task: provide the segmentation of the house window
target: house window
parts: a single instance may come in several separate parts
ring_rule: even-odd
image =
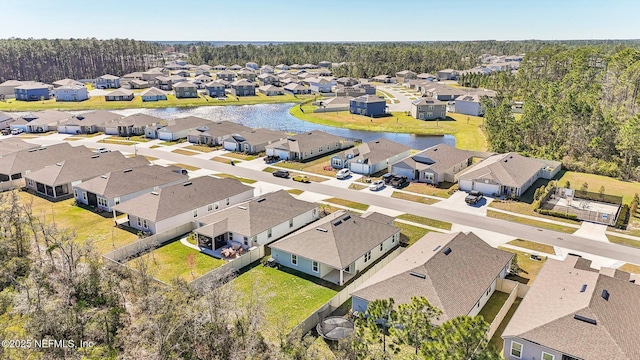
[[[267,237],[270,238],[272,237],[272,229],[268,229],[267,233]]]
[[[428,108],[428,110],[433,110],[434,108],[434,106],[433,105],[429,105]]]
[[[433,117],[433,112],[427,112],[426,115],[428,117]]]
[[[541,359],[544,360],[554,360],[555,358],[555,356],[551,354],[544,352],[542,352],[542,356]]]
[[[226,205],[228,206],[230,204],[230,200],[228,197],[226,200]]]
[[[445,112],[441,112],[441,117],[445,118],[443,117],[445,117]]]
[[[490,292],[491,288],[491,286],[488,290],[487,288],[486,295],[488,296]]]
[[[293,226],[293,219],[290,219],[289,222],[289,227],[292,228]]]
[[[342,159],[333,159],[332,161],[332,165],[337,166],[341,166],[342,161],[340,160]],[[349,155],[347,155],[347,158],[349,158]]]
[[[296,265],[297,267],[298,263],[297,255],[293,255],[292,253],[291,258],[291,263],[292,265]]]
[[[394,242],[395,244],[396,238],[398,234],[394,234],[392,238],[392,245]]]
[[[120,203],[120,197],[115,197],[117,198],[114,198],[115,205],[121,204]]]
[[[198,215],[197,209],[193,210],[193,217],[197,217]]]
[[[214,204],[214,209],[217,210],[219,209],[219,204],[220,203],[216,202]]]
[[[313,261],[312,264],[312,271],[318,273],[319,271],[319,263],[315,261]]]
[[[379,250],[381,253],[384,249],[384,245],[385,244],[381,243],[379,249]]]
[[[323,151],[323,147],[319,147],[319,152],[322,152]]]
[[[212,211],[213,209],[213,204],[209,204],[207,207],[207,211]]]
[[[257,236],[253,236],[252,239],[252,243],[256,243],[257,241]]]
[[[233,239],[233,233],[229,232],[228,233],[228,238],[231,242]]]
[[[244,244],[244,246],[248,246],[247,247],[249,246],[249,241],[247,236],[244,236],[243,240]]]
[[[314,216],[315,217],[317,213],[317,209],[314,208],[312,211],[312,216]]]
[[[142,222],[140,218],[137,218],[137,226],[140,227],[142,226]]]
[[[364,263],[368,262],[371,258],[371,251],[370,251],[366,253],[364,257]]]
[[[74,194],[74,197],[77,198],[78,198],[78,193],[76,189],[73,190]]]
[[[476,307],[479,308],[480,303],[478,302],[477,301]]]
[[[87,198],[87,193],[83,191],[82,195],[84,196],[82,196],[83,200],[85,200],[86,202]]]
[[[513,341],[511,342],[510,355],[520,359],[522,355],[523,345],[519,343]]]
[[[148,224],[146,219],[143,219],[143,228],[147,229],[148,228]]]

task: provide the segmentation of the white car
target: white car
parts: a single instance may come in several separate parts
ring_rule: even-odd
[[[344,179],[348,178],[351,174],[351,172],[350,170],[345,168],[340,170],[336,173],[336,178],[339,179]]]
[[[11,130],[11,134],[13,135],[17,135],[20,134],[24,132],[24,130],[20,128],[15,128]]]
[[[112,151],[104,147],[99,147],[101,148],[97,148],[92,152],[97,153],[105,153],[110,152]]]
[[[373,191],[377,191],[383,189],[385,186],[385,184],[383,180],[376,180],[369,186],[369,190]]]

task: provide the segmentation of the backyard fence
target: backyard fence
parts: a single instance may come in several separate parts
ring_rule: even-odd
[[[496,285],[496,290],[510,294],[496,316],[491,323],[486,335],[487,339],[491,339],[506,316],[511,307],[517,298],[524,298],[530,287],[511,280],[498,278]]]
[[[574,214],[578,219],[608,225],[614,226],[620,211],[620,206],[622,203],[622,197],[617,196],[563,188],[553,188],[541,202],[541,209],[566,214]]]
[[[221,277],[225,275],[239,270],[261,259],[265,256],[270,255],[270,249],[264,245],[261,245],[250,250],[246,253],[231,261],[223,265],[208,272],[189,283],[193,287],[199,290],[203,289],[211,280],[219,279]]]
[[[289,335],[299,334],[301,335],[305,334],[314,328],[320,322],[348,300],[350,298],[353,291],[394,259],[405,250],[405,248],[399,247],[372,267],[367,271],[363,273],[339,292],[327,302],[321,306],[292,330]]]

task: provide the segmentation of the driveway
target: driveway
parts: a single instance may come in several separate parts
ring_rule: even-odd
[[[467,195],[467,193],[463,191],[457,191],[452,194],[450,198],[441,201],[431,206],[454,210],[460,212],[476,215],[482,216],[486,216],[488,206],[494,198],[484,197],[476,204],[466,204],[465,200],[464,200]]]
[[[410,99],[405,95],[396,90],[390,85],[381,85],[377,88],[392,95],[394,98],[400,102],[395,104],[391,103],[388,106],[389,110],[393,112],[403,112],[411,110],[411,102],[415,100]]]

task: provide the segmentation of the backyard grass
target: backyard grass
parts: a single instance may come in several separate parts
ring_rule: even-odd
[[[199,153],[191,151],[182,149],[176,149],[171,151],[174,153],[176,153],[178,154],[190,156],[196,155]]]
[[[640,241],[638,240],[629,239],[613,235],[606,234],[606,236],[611,243],[615,243],[621,245],[637,248],[640,248]]]
[[[555,255],[554,247],[546,244],[543,244],[527,240],[521,239],[516,239],[507,243],[507,244],[536,251],[545,253]]]
[[[213,175],[220,178],[230,178],[238,180],[243,183],[250,184],[256,183],[257,182],[256,180],[240,177],[235,176],[230,174],[229,174],[222,173],[218,174]]]
[[[490,217],[499,219],[518,223],[535,227],[547,229],[567,233],[572,233],[576,231],[579,227],[574,227],[556,224],[524,218],[519,216],[507,214],[500,212],[489,210],[487,210],[487,217]]]
[[[640,274],[640,265],[630,264],[632,263],[626,263],[620,267],[619,270],[624,271],[631,273]]]
[[[418,195],[414,195],[396,191],[394,191],[390,197],[421,203],[429,205],[439,202],[438,200],[433,199]]]
[[[138,108],[192,107],[205,106],[232,105],[248,105],[266,103],[300,103],[312,98],[314,96],[289,95],[291,94],[267,97],[261,94],[256,96],[244,97],[235,97],[229,96],[224,100],[215,100],[209,97],[205,98],[200,97],[196,98],[183,99],[179,99],[170,94],[167,99],[155,102],[143,102],[140,96],[135,96],[133,100],[129,101],[105,101],[105,96],[95,96],[81,102],[56,102],[55,99],[40,101],[34,101],[30,102],[11,100],[4,102],[0,102],[0,111],[36,111],[50,109],[69,111],[78,110],[86,110],[101,109],[108,110]]]
[[[106,138],[108,139],[103,139],[96,141],[99,143],[117,144],[120,145],[132,145],[136,144],[136,142],[123,140],[118,140],[112,139]]]
[[[543,257],[542,260],[538,261],[530,259],[530,254],[523,252],[507,248],[502,247],[498,247],[499,249],[516,254],[518,264],[521,270],[517,277],[509,276],[510,279],[520,282],[527,285],[531,285],[537,276],[540,270],[546,261],[546,257]]]
[[[579,189],[585,181],[588,185],[588,190],[594,192],[598,192],[601,186],[604,186],[606,195],[607,194],[622,196],[624,203],[630,203],[632,200],[635,193],[640,193],[640,182],[630,181],[625,181],[609,177],[591,174],[570,171],[562,172],[558,182],[559,186],[564,186],[566,181],[570,181],[571,187]]]
[[[407,133],[419,135],[441,135],[450,134],[456,136],[456,144],[458,148],[469,150],[483,151],[487,149],[486,137],[482,129],[483,119],[478,117],[449,113],[447,120],[433,121],[422,121],[400,112],[393,113],[389,116],[372,119],[368,117],[350,114],[349,112],[313,113],[314,107],[310,106],[303,106],[304,112],[297,106],[293,106],[290,111],[292,115],[303,120],[319,124],[356,130]]]
[[[366,211],[369,207],[369,205],[351,201],[338,198],[328,198],[330,199],[325,199],[324,201],[351,208],[362,211]]]
[[[78,240],[83,242],[90,238],[94,239],[94,244],[98,253],[103,254],[107,252],[138,240],[137,235],[115,227],[110,213],[96,213],[89,209],[73,205],[74,201],[73,199],[55,202],[51,202],[40,197],[24,192],[19,192],[20,199],[25,204],[31,204],[33,214],[44,218],[47,224],[55,223],[59,229],[68,229],[74,231]]]
[[[211,152],[215,150],[215,148],[204,145],[188,145],[190,146],[185,146],[184,149],[187,149],[202,152],[207,153]]]
[[[238,159],[242,160],[249,161],[256,159],[256,156],[242,153],[234,152],[231,152],[223,154],[223,156],[231,158]]]
[[[201,169],[198,167],[193,166],[185,164],[180,163],[176,163],[171,165],[176,166],[185,169],[189,171],[196,171]]]
[[[305,191],[298,189],[290,189],[286,191],[289,193],[295,195],[299,195],[303,193]]]
[[[325,287],[296,274],[268,267],[258,265],[241,274],[229,284],[241,293],[239,305],[257,300],[263,302],[265,318],[262,327],[268,340],[274,341],[278,340],[278,332],[286,334],[330,299],[337,293],[335,290]]]
[[[400,219],[424,225],[443,229],[447,230],[451,230],[452,224],[448,222],[441,221],[425,217],[415,215],[411,214],[402,214],[396,217]]]
[[[149,273],[154,277],[168,283],[177,277],[186,281],[191,281],[213,269],[224,265],[226,261],[214,258],[204,254],[183,244],[178,240],[159,248],[138,258],[130,260],[127,265],[135,269],[139,266],[140,261],[147,261],[149,268]],[[187,263],[187,258],[190,254],[194,255],[195,264],[193,268],[193,276],[191,269]]]
[[[424,228],[406,224],[394,220],[393,225],[401,230],[401,243],[405,243],[409,245],[409,246],[413,244],[429,232],[429,230]]]
[[[516,298],[497,330],[491,339],[490,338],[489,346],[491,346],[495,349],[501,354],[504,344],[504,342],[501,336],[512,317],[522,301],[522,298]]]
[[[479,313],[480,316],[483,316],[484,321],[490,324],[495,318],[498,313],[506,301],[510,294],[504,292],[498,291],[494,291],[490,298]]]
[[[434,186],[429,184],[413,182],[407,186],[403,188],[403,190],[420,194],[424,195],[428,195],[435,196],[443,198],[449,198],[451,195],[448,193],[450,189],[454,184],[452,183],[443,183],[439,186]]]
[[[358,190],[362,190],[367,188],[369,187],[365,185],[361,185],[356,183],[351,183],[348,188],[351,189]]]

